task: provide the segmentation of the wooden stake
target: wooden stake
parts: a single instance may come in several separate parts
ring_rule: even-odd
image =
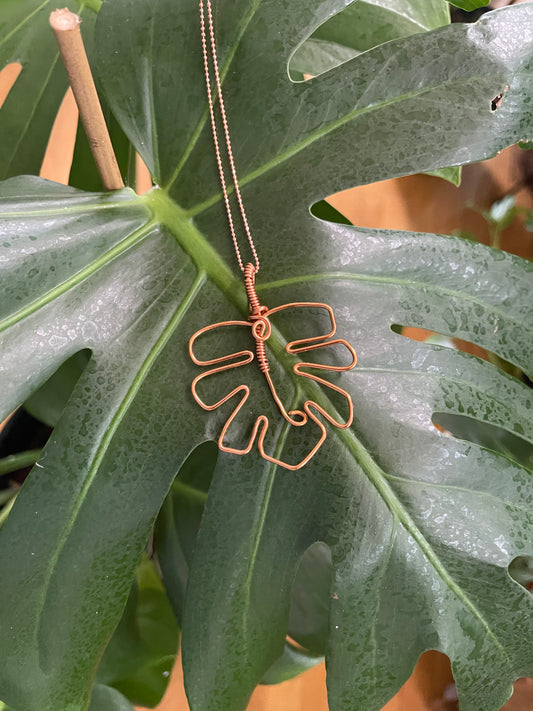
[[[124,185],[112,146],[81,36],[79,16],[66,8],[53,11],[50,16],[50,24],[55,35],[59,48],[79,110],[92,153],[105,189],[112,190],[123,188]]]

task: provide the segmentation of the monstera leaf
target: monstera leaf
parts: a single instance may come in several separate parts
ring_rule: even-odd
[[[293,78],[301,78],[296,73],[317,75],[363,52],[385,42],[446,25],[450,22],[449,6],[445,0],[427,0],[423,3],[414,0],[358,0],[347,5],[347,7],[324,23],[298,48],[291,58],[289,67]]]
[[[2,0],[0,11],[0,69],[12,61],[21,64],[21,72],[0,111],[0,134],[4,138],[0,143],[0,177],[4,178],[22,173],[38,173],[41,165],[51,129],[61,101],[67,89],[68,82],[65,70],[60,61],[56,42],[49,25],[49,15],[58,5],[51,0]],[[100,6],[100,0],[73,0],[62,3],[82,17],[82,30],[85,42],[90,48],[94,27],[94,11]]]
[[[321,25],[296,51],[290,59],[289,70],[292,78],[296,80],[301,79],[306,75],[318,75],[382,43],[449,24],[450,20],[449,4],[444,0],[427,0],[423,3],[415,0],[361,0],[348,4],[346,8]],[[461,183],[461,167],[449,167],[426,172],[431,175],[440,177],[457,186]]]
[[[305,551],[318,541],[331,549],[332,571],[327,657],[330,710],[378,709],[403,683],[423,649],[438,648],[451,657],[463,710],[496,710],[509,695],[514,678],[533,673],[531,595],[507,573],[514,557],[531,555],[531,473],[511,458],[437,430],[431,420],[440,413],[466,416],[531,442],[531,390],[496,367],[447,348],[410,341],[397,332],[400,325],[418,326],[474,342],[531,373],[530,264],[455,238],[358,229],[313,218],[309,206],[336,190],[356,184],[478,160],[530,134],[532,6],[521,5],[485,15],[476,25],[449,27],[384,44],[309,82],[291,83],[286,69],[293,50],[345,4],[345,0],[279,1],[219,0],[216,15],[224,90],[243,195],[261,259],[256,290],[268,308],[299,301],[328,303],[334,311],[339,333],[357,349],[358,366],[335,377],[354,402],[354,424],[348,429],[327,428],[327,439],[309,465],[292,473],[260,458],[255,448],[246,458],[220,452],[192,559],[183,611],[183,654],[187,689],[192,711],[243,710],[251,692],[284,651],[293,576]],[[19,711],[88,708],[95,670],[125,604],[138,558],[176,473],[195,446],[218,437],[229,410],[203,411],[192,399],[191,383],[200,371],[188,356],[188,339],[203,325],[246,317],[247,303],[228,234],[209,131],[195,0],[107,0],[99,14],[96,31],[97,68],[108,101],[127,136],[142,155],[159,187],[141,198],[128,189],[109,194],[89,193],[31,178],[14,178],[2,184],[0,419],[31,395],[74,353],[90,348],[90,361],[0,533],[0,698]],[[331,413],[338,404],[326,387],[292,375],[285,344],[329,329],[321,312],[303,320],[287,310],[265,345],[283,403],[311,399]],[[310,445],[307,433],[298,441],[284,424],[272,429],[265,447],[277,457],[296,457]],[[238,352],[250,334],[244,330],[220,344],[221,353]],[[265,412],[272,400],[260,392],[254,406]],[[508,87],[501,106],[491,112],[491,100]],[[258,368],[248,373],[251,387],[263,381]]]
[[[149,560],[144,558],[139,567],[121,620],[106,650],[98,669],[96,679],[98,683],[107,685],[119,691],[131,701],[139,705],[152,707],[158,704],[166,689],[176,653],[178,642],[178,630],[176,621],[161,582]]]

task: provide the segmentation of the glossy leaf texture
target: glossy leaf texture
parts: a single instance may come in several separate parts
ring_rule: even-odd
[[[530,264],[460,239],[367,230],[321,221],[310,214],[310,206],[338,189],[383,178],[481,159],[530,133],[532,7],[525,5],[488,14],[477,25],[449,27],[384,44],[307,83],[290,83],[286,69],[294,48],[344,5],[344,1],[218,2],[216,16],[225,95],[243,193],[262,263],[258,281],[260,299],[270,307],[296,300],[325,301],[335,309],[339,332],[357,347],[360,364],[341,379],[357,406],[353,429],[334,433],[309,465],[295,475],[264,464],[255,453],[245,458],[219,455],[192,561],[183,619],[183,649],[188,695],[193,711],[242,710],[253,688],[283,653],[293,578],[304,552],[318,540],[331,549],[333,572],[327,657],[330,710],[377,709],[401,686],[422,650],[433,647],[450,654],[464,711],[497,710],[517,676],[531,673],[531,596],[506,573],[512,558],[531,553],[530,473],[517,464],[474,443],[446,436],[431,425],[432,412],[463,413],[531,440],[530,390],[492,365],[446,348],[409,341],[391,330],[394,325],[412,325],[471,340],[531,373]],[[194,405],[189,386],[198,371],[187,355],[187,341],[200,326],[246,314],[245,295],[229,242],[208,125],[195,0],[109,0],[99,14],[96,37],[99,71],[109,104],[161,187],[141,199],[128,190],[110,194],[86,193],[27,177],[2,184],[1,321],[1,417],[27,398],[69,357],[87,347],[93,355],[0,534],[0,626],[0,696],[19,711],[85,710],[95,669],[125,604],[138,558],[174,477],[197,444],[217,438],[223,419]],[[310,394],[325,399],[318,387],[296,389],[283,344],[322,324],[318,314],[304,323],[288,314],[277,321],[267,350],[285,401]],[[280,426],[268,444],[272,451],[297,457],[301,444]],[[502,107],[491,113],[491,99],[509,85]],[[263,412],[271,403],[263,391],[256,402]],[[249,379],[261,388],[261,374],[250,368]],[[236,333],[227,352],[248,334]]]
[[[289,72],[293,80],[300,80],[309,75],[315,76],[329,70],[382,43],[440,27],[450,23],[450,12],[446,0],[433,0],[423,3],[418,0],[372,0],[368,2],[354,2],[325,22],[306,40],[297,49],[290,59]],[[461,181],[461,167],[448,167],[427,172],[447,180],[457,186]]]
[[[389,41],[440,27],[450,23],[449,7],[446,0],[432,0],[422,3],[417,0],[360,0],[348,4],[346,8],[322,24],[296,51],[291,58],[289,67],[291,75],[294,79],[301,79],[303,74],[318,75],[363,52]]]
[[[133,703],[144,706],[153,707],[159,703],[166,690],[176,655],[179,637],[178,626],[162,584],[150,560],[145,555],[138,569],[123,616],[104,654],[96,675],[97,682],[110,686],[119,691]]]
[[[193,450],[180,469],[161,508],[154,529],[154,549],[165,586],[177,620],[182,625],[186,587],[197,534],[200,527],[208,489],[212,478],[218,455],[218,449],[214,442],[206,442]]]
[[[2,179],[22,173],[38,174],[55,117],[68,86],[68,78],[60,59],[56,41],[49,25],[49,14],[59,6],[51,0],[2,0],[0,7],[0,69],[9,63],[16,62],[22,65],[22,70],[0,110],[0,134],[3,138],[0,144],[0,175]],[[82,17],[82,33],[89,52],[92,44],[95,14],[92,8],[99,6],[97,0],[88,2],[71,0],[62,4]]]
[[[133,707],[129,702],[127,698],[114,689],[100,684],[95,684],[93,691],[89,711],[134,711]]]
[[[183,621],[184,603],[187,583],[197,535],[200,528],[207,494],[217,460],[218,450],[214,442],[206,442],[195,449],[182,466],[162,507],[155,526],[153,544],[165,586],[179,622]],[[282,655],[263,676],[260,683],[267,684],[279,683],[295,676],[323,661],[327,636],[327,621],[329,609],[329,588],[331,581],[331,556],[328,548],[322,544],[317,544],[306,551],[298,568],[291,595],[291,611],[288,630],[288,635],[300,645],[300,650],[291,641],[286,641]]]

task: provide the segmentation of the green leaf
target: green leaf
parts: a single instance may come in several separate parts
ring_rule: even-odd
[[[346,9],[335,15],[318,28],[315,33],[297,49],[290,62],[290,73],[295,80],[302,79],[304,75],[319,75],[371,48],[392,40],[433,29],[449,24],[450,20],[449,8],[446,0],[433,0],[426,2],[407,0],[374,0],[369,2],[363,1],[348,4]],[[428,171],[428,174],[443,178],[457,187],[461,180],[461,168],[457,166]]]
[[[207,442],[195,449],[187,459],[177,476],[159,514],[154,531],[154,547],[163,577],[163,581],[178,620],[182,620],[186,587],[196,539],[201,524],[207,493],[219,451],[212,442]],[[316,543],[305,553],[298,569],[292,592],[292,605],[288,631],[290,636],[309,649],[318,649],[318,654],[314,654],[286,642],[282,656],[273,665],[261,680],[262,684],[274,684],[290,679],[323,661],[329,609],[329,585],[331,577],[331,559],[328,548]]]
[[[132,588],[121,620],[105,652],[97,673],[97,681],[117,689],[135,704],[152,707],[159,703],[167,687],[171,671],[176,656],[179,634],[177,624],[163,587],[153,568],[151,561],[145,557],[137,572],[137,579]]]
[[[492,14],[473,25],[455,25],[382,45],[311,81],[294,85],[286,80],[286,63],[292,47],[310,32],[303,19],[281,17],[280,42],[289,46],[284,57],[280,51],[260,63],[253,62],[253,47],[264,38],[238,2],[224,16],[223,28],[249,27],[233,61],[225,89],[237,161],[244,195],[263,189],[274,195],[277,205],[286,206],[272,217],[283,224],[297,209],[299,204],[282,200],[274,185],[283,185],[289,165],[300,177],[292,198],[306,204],[356,182],[364,183],[407,173],[430,170],[490,156],[506,143],[527,135],[529,118],[522,100],[529,89],[528,58],[521,53],[522,41],[516,35],[516,18],[509,9]],[[109,96],[129,95],[129,104],[111,100],[113,110],[160,185],[164,185],[190,216],[196,216],[202,229],[213,228],[215,211],[220,231],[225,217],[219,209],[207,210],[221,203],[205,114],[202,66],[197,60],[198,44],[187,28],[197,22],[195,6],[143,7],[129,42],[119,30],[118,20],[109,9],[99,25],[100,41],[115,45],[117,36],[125,40],[100,60],[103,83]],[[158,49],[157,60],[164,67],[179,66],[183,69],[171,84],[168,74],[154,74],[153,82],[144,84],[144,76],[126,73],[138,50],[148,59],[153,57],[146,26],[157,34],[176,26],[177,43]],[[485,38],[490,32],[501,33],[509,44],[509,55],[487,52]],[[264,141],[248,141],[249,126],[275,126]],[[499,110],[490,112],[490,102],[507,85],[511,86]],[[232,52],[228,38],[219,42],[222,67]],[[151,103],[143,95],[151,85],[155,106],[168,107],[161,111],[150,112]],[[176,124],[175,117],[183,110],[191,121]],[[320,167],[321,187],[318,192],[314,170]],[[336,97],[334,116],[328,113],[332,96]],[[188,104],[179,108],[177,104],[186,95]],[[354,155],[354,161],[346,161],[347,150]],[[523,116],[520,127],[515,121],[517,115]],[[446,51],[446,62],[442,61],[441,51]],[[512,132],[504,139],[506,127]],[[326,3],[331,15],[332,3]],[[255,13],[261,19],[265,11]],[[254,219],[261,225],[260,214]]]
[[[362,0],[348,5],[346,9],[335,15],[319,27],[296,51],[290,60],[290,73],[295,80],[302,79],[304,75],[319,75],[378,45],[392,40],[444,26],[450,23],[450,12],[446,0],[433,0],[421,2],[416,0],[373,0],[369,2]],[[447,167],[427,173],[447,180],[458,187],[461,180],[461,167]]]
[[[51,0],[2,0],[0,11],[0,68],[13,61],[22,64],[22,70],[0,111],[0,134],[3,138],[0,144],[0,179],[23,173],[38,174],[54,120],[68,85],[66,72],[61,62],[55,38],[49,24],[49,15],[58,5]],[[91,48],[94,23],[93,2],[70,0],[62,3],[82,18],[82,33],[89,52]]]
[[[279,660],[267,671],[261,682],[263,684],[268,685],[277,684],[288,680],[310,669],[323,661],[323,656],[313,656],[300,650],[286,641],[283,653]]]
[[[93,689],[89,711],[134,711],[133,707],[124,696],[114,689],[97,683]]]
[[[297,473],[278,470],[257,457],[219,456],[191,566],[185,603],[183,653],[191,711],[243,709],[253,688],[284,652],[293,579],[304,552],[318,540],[331,548],[333,572],[327,657],[330,710],[377,709],[404,683],[421,651],[433,647],[450,654],[464,711],[494,711],[503,703],[516,676],[531,674],[531,596],[507,575],[507,565],[531,545],[530,472],[482,446],[439,433],[430,422],[433,412],[464,413],[531,440],[531,391],[492,365],[443,347],[409,341],[391,329],[398,323],[470,340],[531,373],[531,264],[455,238],[367,230],[318,220],[308,206],[347,186],[482,159],[531,132],[530,98],[533,9],[526,4],[489,14],[474,26],[456,25],[384,44],[307,83],[293,84],[287,78],[288,61],[295,48],[345,1],[252,2],[220,0],[216,17],[224,90],[245,204],[262,260],[258,286],[261,301],[271,307],[296,300],[326,301],[336,310],[338,333],[357,347],[359,366],[339,380],[353,397],[357,417],[350,431],[332,431],[312,463]],[[187,343],[198,327],[247,314],[246,299],[229,240],[207,119],[196,0],[111,0],[102,7],[97,26],[98,67],[111,109],[162,187],[140,199],[128,189],[111,194],[86,193],[32,178],[16,178],[2,184],[0,257],[1,417],[37,390],[67,358],[87,347],[93,354],[56,426],[40,462],[27,479],[0,535],[0,659],[0,695],[19,711],[85,710],[98,663],[123,610],[138,559],[176,474],[195,447],[218,436],[228,411],[203,412],[193,401],[189,386],[200,370],[188,358]],[[268,348],[271,370],[285,402],[311,395],[327,406],[326,395],[310,382],[294,382],[284,345],[306,329],[319,334],[324,325],[318,312],[305,319],[289,312],[275,320]],[[273,424],[267,449],[297,460],[315,439],[314,431],[286,432],[275,414],[261,374],[251,363],[244,378],[253,390],[256,412],[270,414]],[[249,344],[245,328],[211,345],[225,354]],[[235,370],[211,390],[223,393],[244,374]],[[251,423],[242,421],[230,440],[240,445]],[[491,98],[510,87],[499,110],[490,112]]]
[[[182,620],[186,587],[196,539],[201,524],[206,498],[206,494],[218,456],[218,450],[212,442],[207,442],[195,449],[187,459],[177,476],[159,514],[154,531],[154,547],[163,577],[163,581],[178,620]],[[329,610],[329,586],[331,579],[331,558],[328,547],[321,544],[314,544],[304,555],[298,569],[292,592],[292,601],[288,632],[290,636],[306,648],[301,650],[286,641],[282,655],[266,673],[260,683],[273,684],[290,679],[315,665],[323,660]]]
[[[188,576],[196,538],[200,525],[208,489],[217,459],[218,449],[213,442],[206,442],[195,449],[183,464],[161,509],[154,530],[154,548],[161,571],[164,584],[177,619],[181,623],[183,616],[183,607]]]
[[[91,353],[85,350],[74,354],[64,363],[57,370],[24,404],[27,411],[34,417],[50,427],[55,426],[69,398],[76,383],[87,364]]]
[[[460,166],[453,166],[439,169],[434,171],[426,171],[427,174],[432,176],[441,178],[451,183],[457,187],[461,184],[462,170]]]
[[[122,285],[114,300],[114,316],[110,313],[107,327],[101,321],[95,301],[89,312],[76,300],[71,302],[77,325],[64,314],[56,332],[48,331],[43,312],[76,283],[82,286],[90,274],[103,275],[98,266],[125,249],[124,230],[140,237],[148,213],[129,190],[108,196],[81,194],[72,189],[31,178],[21,180],[26,193],[29,185],[38,186],[39,197],[25,203],[24,210],[36,210],[17,248],[25,251],[28,261],[11,271],[14,280],[4,284],[3,315],[21,307],[25,313],[36,312],[33,346],[28,340],[18,355],[8,346],[13,330],[2,333],[2,375],[6,368],[15,376],[1,406],[9,411],[19,398],[24,400],[70,356],[86,347],[93,349],[93,359],[76,386],[74,395],[59,422],[39,465],[23,484],[22,507],[15,506],[3,528],[4,540],[20,540],[24,553],[14,543],[3,547],[2,570],[15,573],[1,594],[7,596],[5,609],[18,607],[17,619],[2,627],[5,633],[1,655],[6,676],[0,684],[2,696],[17,709],[86,708],[97,663],[126,601],[137,560],[165,491],[143,492],[149,478],[143,481],[132,506],[125,506],[126,492],[136,479],[134,461],[125,469],[115,462],[115,474],[107,476],[107,495],[101,485],[92,483],[101,468],[111,441],[126,408],[112,414],[109,405],[121,390],[123,398],[131,384],[122,381],[120,371],[108,369],[100,359],[104,352],[95,345],[101,334],[116,334],[116,358],[126,366],[138,357],[128,344],[128,337],[120,339],[120,312],[133,308]],[[8,362],[12,358],[26,360],[30,380],[24,386]],[[15,679],[30,673],[36,684],[19,686]],[[84,388],[89,388],[97,398],[88,410]],[[22,585],[27,591],[15,606],[12,596]],[[50,209],[64,214],[60,223],[50,219]],[[68,227],[75,225],[77,239],[66,238]],[[65,620],[77,631],[63,636]],[[66,455],[63,436],[71,441],[72,451]],[[89,453],[85,444],[91,439],[99,444]],[[139,273],[132,290],[147,280]],[[137,427],[130,433],[139,442],[143,438]],[[12,179],[5,185],[20,186],[20,179]],[[28,253],[39,237],[39,250]],[[36,530],[23,532],[32,520]],[[98,524],[93,516],[97,510],[102,518]],[[129,517],[129,532],[121,530]],[[68,580],[63,580],[61,570],[68,571]],[[23,582],[30,575],[32,586]],[[108,299],[102,292],[102,305]],[[95,367],[94,354],[100,363]]]
[[[479,8],[489,5],[490,0],[448,0],[448,2],[456,7],[460,8],[467,11],[472,11]]]

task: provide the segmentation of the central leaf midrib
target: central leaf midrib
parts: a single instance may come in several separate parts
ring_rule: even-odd
[[[351,430],[342,430],[334,432],[344,443],[365,472],[389,509],[394,519],[403,526],[416,543],[439,577],[461,603],[481,625],[505,658],[509,658],[507,653],[495,635],[484,616],[454,579],[412,518],[387,481],[387,475],[376,463],[362,446]],[[367,464],[361,462],[361,458],[365,459]]]
[[[154,214],[154,219],[159,219],[175,237],[197,266],[200,272],[204,272],[209,280],[217,286],[229,302],[246,315],[248,308],[242,283],[237,280],[225,262],[192,223],[184,211],[161,190],[154,190],[143,197]],[[352,430],[335,428],[333,435],[339,438],[368,478],[389,509],[394,519],[403,526],[415,541],[442,581],[480,623],[502,654],[507,657],[505,651],[482,614],[453,578],[396,495],[386,478],[386,474],[373,459]],[[300,386],[309,396],[328,411],[335,414],[336,410],[320,388],[312,380],[306,379]],[[287,358],[283,358],[285,341],[273,326],[272,335],[269,339],[269,348],[284,370],[288,373]]]

